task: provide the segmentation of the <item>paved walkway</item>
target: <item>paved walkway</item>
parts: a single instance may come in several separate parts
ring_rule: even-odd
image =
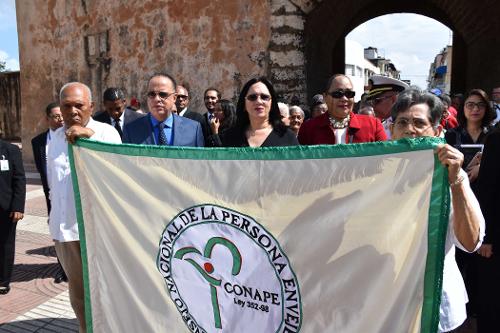
[[[10,294],[0,296],[0,333],[43,332],[79,332],[75,317],[70,305],[66,283],[54,284],[53,279],[57,269],[57,263],[54,246],[50,236],[47,224],[47,214],[44,194],[41,186],[36,184],[35,175],[27,174],[28,178],[27,195],[25,218],[18,224],[16,242],[16,254]]]

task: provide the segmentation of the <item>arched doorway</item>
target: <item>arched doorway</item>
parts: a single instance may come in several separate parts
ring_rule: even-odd
[[[500,36],[497,32],[500,28],[500,21],[495,16],[500,10],[500,2],[492,0],[480,0],[473,2],[462,0],[451,1],[443,0],[426,0],[406,2],[394,0],[361,0],[357,1],[341,0],[272,0],[271,39],[269,48],[270,58],[268,72],[280,91],[284,91],[287,98],[296,95],[308,100],[312,95],[322,90],[327,78],[334,73],[343,73],[345,69],[345,36],[356,27],[373,18],[383,15],[397,13],[411,13],[423,15],[434,19],[453,29],[453,67],[451,88],[452,92],[462,92],[471,88],[480,87],[487,91],[497,84],[500,73],[500,63],[497,56],[500,52]]]

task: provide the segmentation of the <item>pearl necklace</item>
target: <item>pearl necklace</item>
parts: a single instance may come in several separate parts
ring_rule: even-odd
[[[334,118],[330,116],[329,119],[331,124],[334,129],[342,129],[348,127],[350,119],[350,115],[347,115],[347,117],[340,121],[339,121]]]

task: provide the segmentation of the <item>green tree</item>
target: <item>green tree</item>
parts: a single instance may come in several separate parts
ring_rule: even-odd
[[[4,61],[0,61],[0,72],[5,71],[6,67],[6,62]]]

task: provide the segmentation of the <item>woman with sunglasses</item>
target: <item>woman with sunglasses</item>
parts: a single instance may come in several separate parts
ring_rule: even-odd
[[[210,120],[211,135],[208,136],[207,141],[207,147],[218,147],[222,146],[222,143],[220,137],[223,136],[226,131],[230,129],[235,126],[236,120],[236,107],[231,101],[224,99],[217,101],[214,111],[214,117]]]
[[[377,118],[353,113],[354,99],[355,94],[351,80],[346,75],[338,74],[331,77],[328,82],[324,96],[329,111],[321,115],[306,122],[301,126],[298,137],[299,142],[304,145],[335,144],[358,143],[366,142],[383,141],[387,140],[387,136],[381,123]]]
[[[281,120],[281,116],[277,101],[277,97],[274,89],[271,83],[264,77],[258,77],[250,80],[245,84],[241,91],[237,105],[237,117],[236,126],[225,133],[221,138],[224,147],[244,147],[248,146],[253,147],[286,146],[298,145],[298,141],[293,132],[286,127]]]

